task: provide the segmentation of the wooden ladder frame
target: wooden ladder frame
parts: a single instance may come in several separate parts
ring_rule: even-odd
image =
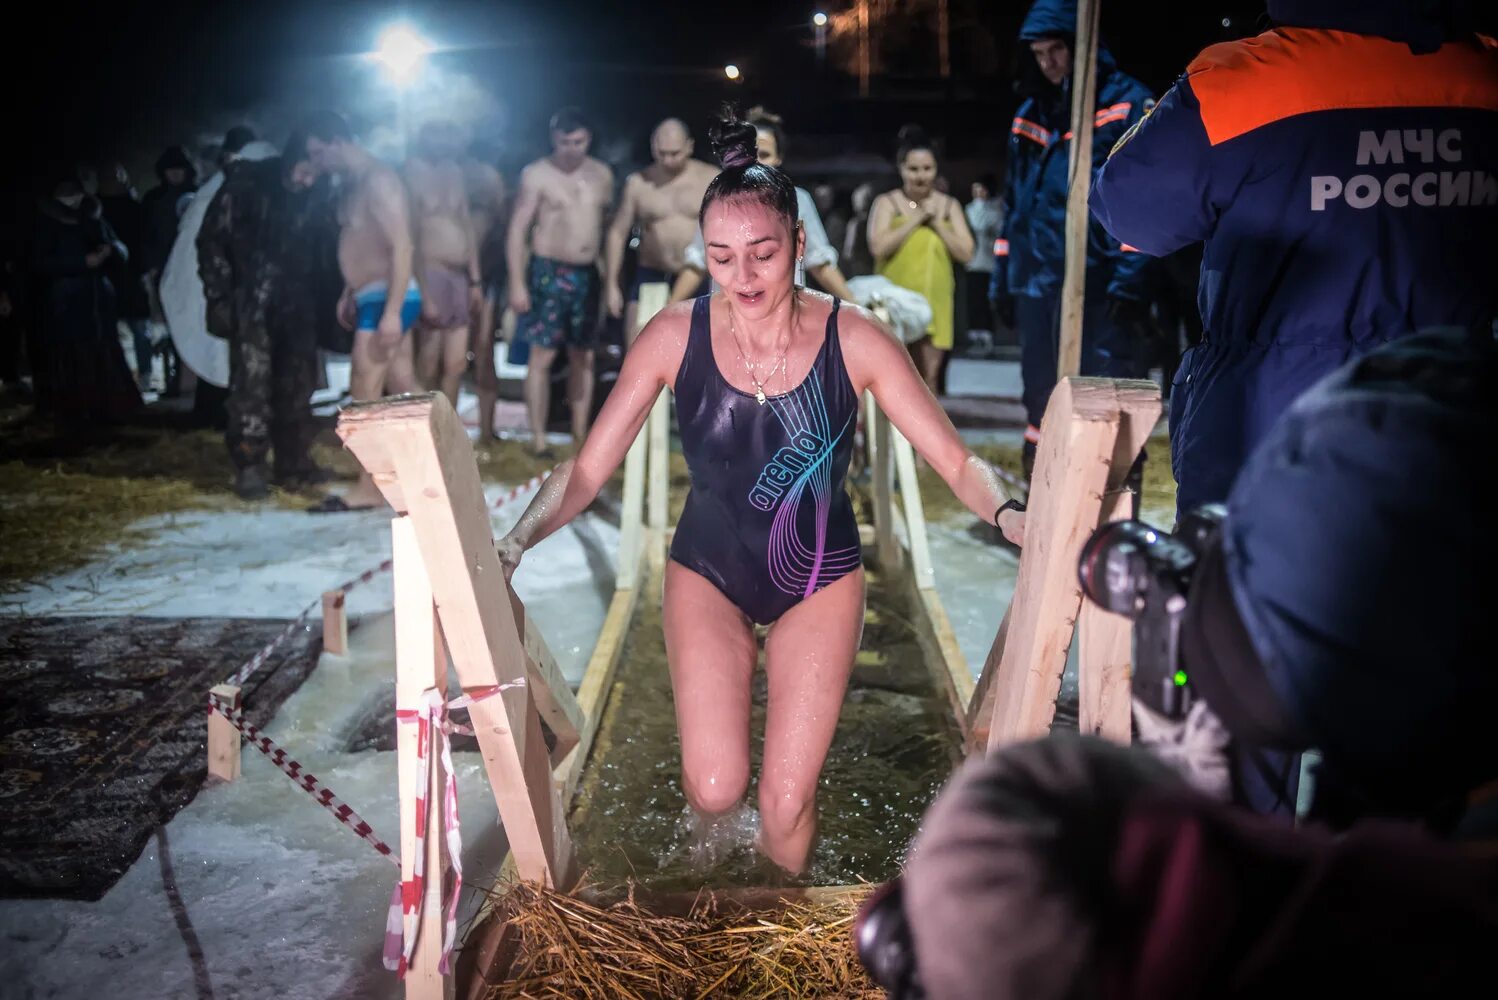
[[[1083,601],[1077,572],[1081,548],[1099,524],[1128,516],[1132,495],[1125,486],[1127,475],[1158,420],[1162,409],[1159,389],[1152,381],[1073,377],[1060,380],[1047,405],[1032,483],[1016,588],[973,693],[969,708],[970,750],[991,750],[1048,733],[1073,634],[1079,631],[1080,730],[1124,743],[1130,740],[1130,666],[1132,626],[1129,620]]]
[[[526,684],[473,703],[469,712],[511,851],[502,866],[510,875],[567,891],[579,877],[565,814],[592,743],[647,567],[664,559],[669,409],[664,392],[627,455],[616,589],[578,694],[574,696],[539,631],[505,578],[494,545],[487,506],[467,433],[444,395],[432,393],[351,406],[341,413],[337,432],[372,477],[397,514],[392,523],[396,610],[397,709],[416,708],[427,688],[446,692],[448,653],[466,693],[524,680]],[[440,976],[441,880],[429,877],[418,940],[406,983],[407,998],[452,997],[455,978]],[[417,782],[415,732],[405,727],[398,742],[403,878],[409,878],[415,839],[414,801]],[[657,284],[641,288],[641,325],[665,305],[669,289]],[[443,837],[428,836],[427,873],[445,870]],[[444,780],[437,762],[428,794],[437,796]],[[548,754],[542,722],[556,739]],[[647,458],[650,486],[648,520],[645,509]]]

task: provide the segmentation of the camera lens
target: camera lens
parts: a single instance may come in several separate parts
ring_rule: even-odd
[[[1143,522],[1129,520],[1109,523],[1098,529],[1083,547],[1078,567],[1080,584],[1085,596],[1107,610],[1132,618],[1136,618],[1142,609],[1142,593],[1148,582],[1146,576],[1148,570],[1147,553],[1161,543],[1161,534]]]
[[[897,879],[878,889],[862,904],[854,926],[854,943],[857,956],[872,981],[898,1000],[920,1000],[924,995],[917,984],[913,943],[903,907],[901,882]]]

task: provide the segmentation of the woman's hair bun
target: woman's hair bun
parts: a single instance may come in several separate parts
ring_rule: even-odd
[[[731,105],[724,105],[719,118],[709,129],[709,135],[714,155],[723,170],[741,168],[757,163],[757,130],[754,124],[740,116],[736,108]]]
[[[935,150],[926,132],[921,126],[911,123],[901,127],[897,135],[898,160],[903,161],[910,152],[917,150],[928,150],[934,154]]]

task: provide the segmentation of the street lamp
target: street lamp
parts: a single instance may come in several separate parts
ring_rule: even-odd
[[[814,26],[816,59],[819,71],[825,60],[828,18],[827,14],[822,11],[818,11],[813,14],[812,22]]]
[[[733,64],[727,64],[724,68],[724,73],[726,78],[731,81],[736,81],[740,79],[741,74],[737,65]]]
[[[824,28],[828,22],[828,17],[826,13],[818,10],[813,16],[812,20],[815,27],[820,28]]]
[[[397,86],[404,87],[412,84],[424,60],[434,49],[433,45],[408,25],[398,24],[386,29],[381,35],[373,58],[382,66],[389,77]]]

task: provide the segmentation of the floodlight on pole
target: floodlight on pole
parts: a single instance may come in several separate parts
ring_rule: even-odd
[[[381,35],[373,57],[383,68],[392,81],[400,86],[408,85],[414,80],[426,58],[434,49],[433,45],[408,25],[398,24],[386,29]]]
[[[738,66],[734,64],[727,64],[724,68],[724,73],[726,78],[731,81],[736,81],[740,79],[741,74]]]
[[[828,22],[828,15],[824,12],[818,11],[814,13],[812,20],[815,27],[821,28],[826,26]]]

